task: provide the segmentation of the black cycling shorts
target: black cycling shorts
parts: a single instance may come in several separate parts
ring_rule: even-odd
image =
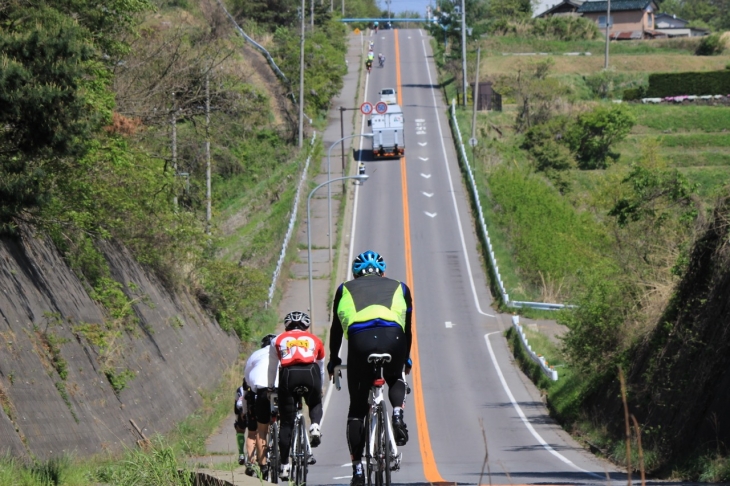
[[[368,362],[368,355],[375,353],[387,353],[391,355],[391,361],[383,366],[383,375],[388,385],[388,395],[392,406],[402,406],[405,399],[406,389],[405,384],[402,380],[405,363],[407,359],[407,342],[405,333],[401,327],[381,327],[361,330],[349,336],[348,342],[347,375],[348,389],[350,397],[350,406],[348,417],[361,419],[365,417],[369,406],[368,401],[369,391],[374,379],[379,378],[376,374],[374,366]]]

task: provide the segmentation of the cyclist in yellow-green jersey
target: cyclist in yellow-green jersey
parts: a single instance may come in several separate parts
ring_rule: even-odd
[[[405,283],[384,276],[386,264],[378,253],[369,250],[357,256],[352,265],[354,279],[340,285],[336,292],[333,305],[333,316],[330,334],[330,360],[327,367],[331,378],[336,366],[342,363],[338,355],[343,337],[348,340],[347,378],[350,401],[346,433],[353,466],[352,486],[362,486],[364,482],[361,460],[365,443],[364,420],[368,410],[368,396],[370,387],[376,377],[374,367],[366,361],[371,353],[389,353],[393,359],[383,367],[383,375],[388,385],[388,395],[393,411],[393,429],[397,445],[405,445],[408,440],[408,430],[402,418],[407,386],[403,378],[403,373],[409,374],[412,364],[410,357],[412,301],[411,292]]]

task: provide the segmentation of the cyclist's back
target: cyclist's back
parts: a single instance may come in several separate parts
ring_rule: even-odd
[[[370,387],[376,377],[375,368],[368,360],[369,355],[387,353],[391,355],[391,361],[383,365],[383,376],[388,384],[388,394],[393,410],[393,426],[397,445],[405,445],[408,439],[407,429],[403,420],[403,408],[406,392],[406,385],[402,378],[404,370],[410,371],[411,322],[412,300],[409,288],[402,282],[384,277],[385,263],[380,255],[372,251],[366,251],[357,257],[352,266],[354,279],[340,285],[335,295],[333,306],[333,318],[330,333],[330,360],[327,371],[332,375],[335,367],[341,363],[338,354],[343,336],[348,340],[348,389],[350,397],[350,407],[348,413],[347,436],[353,463],[353,476],[352,485],[359,486],[364,483],[361,461],[365,439],[363,429],[364,419],[368,411],[368,396]]]
[[[278,394],[279,408],[281,421],[280,438],[281,467],[280,472],[281,479],[289,479],[289,453],[293,426],[296,413],[295,390],[305,386],[309,393],[304,395],[304,399],[309,409],[311,445],[317,448],[321,439],[319,424],[322,418],[322,405],[321,401],[325,351],[320,339],[307,331],[310,324],[309,316],[305,313],[295,311],[288,314],[284,320],[286,331],[278,336],[272,346],[273,361],[280,362]],[[270,368],[269,378],[271,381],[276,371],[276,366]]]

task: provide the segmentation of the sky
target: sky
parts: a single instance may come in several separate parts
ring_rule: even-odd
[[[437,4],[435,0],[390,0],[391,12],[395,13],[407,11],[413,11],[426,15],[426,8],[429,4],[433,5]],[[547,9],[552,5],[560,3],[560,0],[533,0],[533,13],[538,14]],[[378,7],[384,10],[387,10],[387,5],[386,0],[378,0]]]

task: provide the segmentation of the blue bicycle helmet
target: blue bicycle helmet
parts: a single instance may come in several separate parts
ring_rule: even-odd
[[[386,265],[381,255],[376,252],[371,250],[367,250],[356,257],[352,265],[352,272],[355,278],[372,274],[382,275],[386,269]]]

